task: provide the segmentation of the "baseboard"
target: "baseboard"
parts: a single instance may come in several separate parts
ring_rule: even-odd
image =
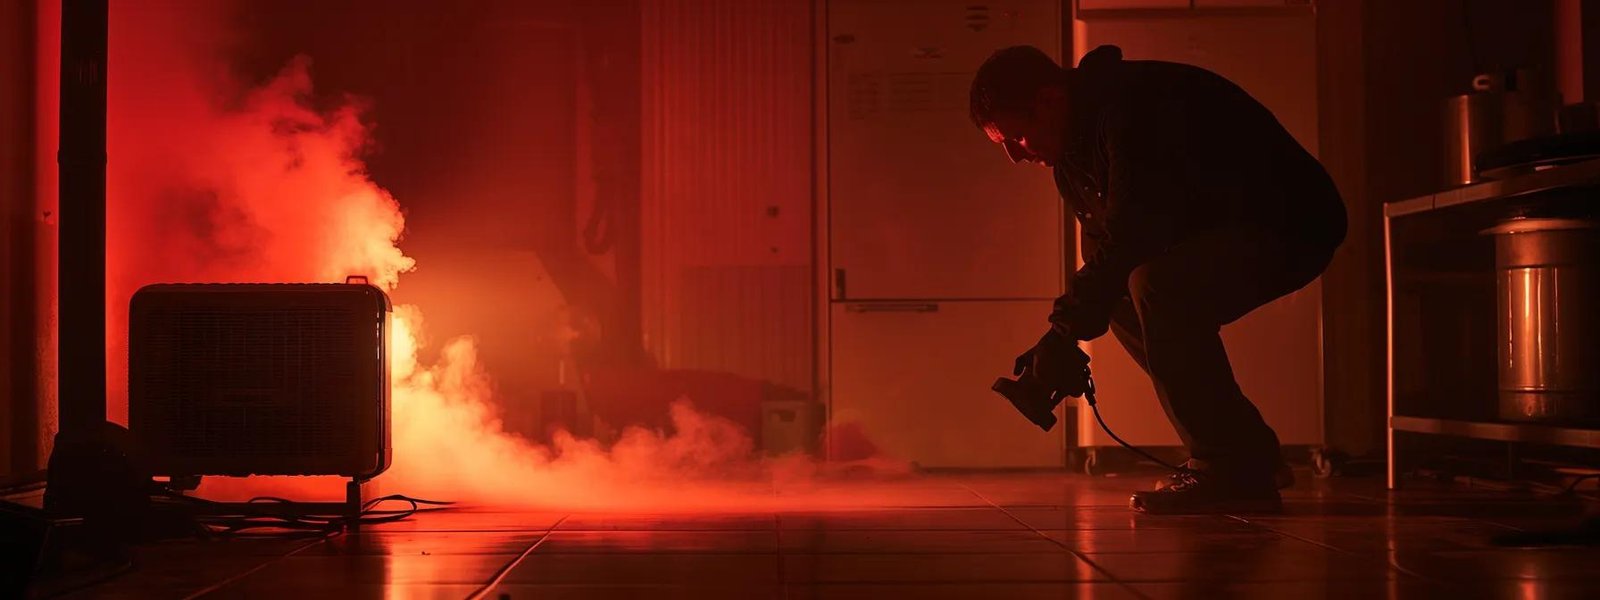
[[[1082,446],[1068,450],[1068,465],[1074,470],[1093,475],[1100,475],[1160,471],[1164,468],[1121,446]],[[1286,445],[1282,447],[1283,458],[1293,466],[1312,466],[1322,447],[1310,445]],[[1162,460],[1177,465],[1189,458],[1187,450],[1182,446],[1143,446],[1139,448]]]

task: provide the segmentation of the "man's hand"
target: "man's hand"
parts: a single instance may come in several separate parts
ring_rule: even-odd
[[[1013,376],[1020,378],[1031,371],[1037,347],[1037,344],[1015,358]]]
[[[1085,341],[1094,339],[1106,334],[1109,328],[1110,309],[1091,308],[1075,302],[1069,296],[1057,300],[1050,318],[1053,332],[1064,339]]]
[[[1087,390],[1089,357],[1077,346],[1076,342],[1052,330],[1043,335],[1034,347],[1016,358],[1013,374],[1020,377],[1032,377],[1061,396],[1080,396]]]

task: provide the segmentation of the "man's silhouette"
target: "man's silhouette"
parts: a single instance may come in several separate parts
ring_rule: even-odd
[[[1018,358],[1019,370],[1055,389],[1081,390],[1081,363],[1073,365],[1077,341],[1095,339],[1110,330],[1149,375],[1165,411],[1192,456],[1186,470],[1133,497],[1134,507],[1154,514],[1277,510],[1281,505],[1277,489],[1293,480],[1282,467],[1278,438],[1237,385],[1219,334],[1220,327],[1275,299],[1302,288],[1322,273],[1345,234],[1346,218],[1342,202],[1327,172],[1260,103],[1225,78],[1195,66],[1155,61],[1123,61],[1119,48],[1103,45],[1084,56],[1077,68],[1062,68],[1038,48],[1020,46],[997,51],[978,71],[971,88],[971,118],[1014,161],[1051,167],[1060,194],[1083,228],[1085,260],[1049,317],[1051,327],[1036,346]]]

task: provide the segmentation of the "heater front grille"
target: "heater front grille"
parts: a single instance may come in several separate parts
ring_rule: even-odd
[[[147,460],[162,474],[299,474],[358,475],[372,471],[387,460],[387,402],[383,347],[385,304],[372,302],[377,289],[362,285],[193,285],[146,288],[135,298],[130,331],[130,429]]]
[[[190,456],[266,457],[300,453],[348,453],[355,440],[339,434],[336,424],[350,422],[356,417],[352,402],[335,400],[358,396],[358,365],[349,359],[359,346],[348,315],[324,309],[292,310],[166,312],[155,317],[168,325],[151,336],[149,352],[176,358],[143,373],[148,392],[175,400],[160,416],[161,425],[174,433],[174,449]]]

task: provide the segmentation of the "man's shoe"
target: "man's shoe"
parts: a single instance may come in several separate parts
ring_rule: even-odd
[[[1134,492],[1130,500],[1130,507],[1139,512],[1164,515],[1262,513],[1276,513],[1282,511],[1282,502],[1272,480],[1267,478],[1225,478],[1201,471],[1188,471],[1177,474],[1165,487],[1157,490]]]
[[[1208,468],[1200,461],[1191,459],[1179,466],[1184,470],[1169,475],[1157,481],[1155,487],[1157,491],[1163,490],[1180,481],[1182,476],[1186,472],[1203,472]],[[1280,491],[1292,487],[1296,481],[1296,477],[1292,468],[1286,461],[1280,461],[1273,475],[1275,487]]]

